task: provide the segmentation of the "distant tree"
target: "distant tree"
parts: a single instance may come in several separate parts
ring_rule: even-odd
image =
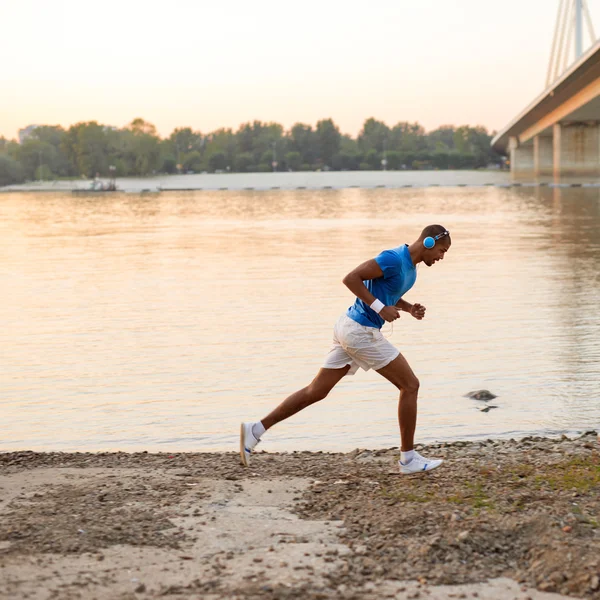
[[[46,163],[51,172],[56,175],[62,177],[76,175],[76,170],[63,151],[63,142],[66,136],[66,131],[60,126],[38,126],[33,131],[29,140],[38,140],[53,147],[52,160],[47,160]]]
[[[184,155],[193,151],[202,153],[204,149],[204,141],[202,136],[199,132],[195,132],[189,127],[183,128],[176,128],[165,142],[169,153],[173,155],[178,163],[182,163]]]
[[[198,172],[203,170],[203,160],[202,156],[199,151],[193,151],[185,156],[183,163],[183,169],[185,172],[190,171]]]
[[[334,168],[337,170],[358,170],[363,156],[357,153],[343,152],[343,151],[338,154],[334,156]]]
[[[41,181],[48,181],[56,179],[55,175],[47,164],[41,164],[35,171],[35,179]]]
[[[164,173],[173,174],[177,172],[177,161],[175,157],[171,155],[167,155],[162,157],[162,165],[160,171]]]
[[[484,127],[445,125],[427,133],[419,123],[399,122],[391,128],[375,118],[366,119],[357,138],[342,134],[332,119],[321,119],[314,128],[309,124],[295,123],[287,133],[279,123],[255,121],[242,124],[236,132],[225,127],[204,135],[187,127],[176,128],[166,140],[159,137],[153,124],[138,117],[123,129],[105,126],[94,121],[78,123],[65,130],[59,126],[40,125],[22,145],[0,137],[0,156],[11,158],[14,162],[4,161],[2,165],[4,181],[26,178],[82,175],[87,176],[108,175],[110,166],[114,166],[118,176],[133,175],[143,176],[158,171],[174,174],[180,164],[184,170],[200,170],[271,171],[273,158],[278,162],[277,169],[309,170],[318,167],[340,170],[382,169],[381,161],[385,154],[388,169],[415,168],[457,169],[485,167],[489,162],[500,164],[504,159],[490,147],[491,136]]]
[[[286,154],[285,159],[287,167],[293,171],[297,171],[301,170],[302,166],[302,155],[297,151],[291,151]]]
[[[297,152],[301,155],[303,163],[310,165],[315,163],[317,156],[317,141],[315,132],[311,126],[300,123],[296,123],[291,129],[288,135],[288,144],[290,151]]]
[[[5,142],[3,152],[8,156],[18,161],[18,155],[20,144],[14,140],[9,140]]]
[[[390,141],[388,149],[398,151],[404,153],[416,153],[426,149],[426,143],[425,132],[422,126],[417,123],[400,122],[391,129],[389,137]]]
[[[386,152],[387,166],[387,170],[397,170],[401,168],[403,163],[402,162],[402,155],[400,152],[393,150]]]
[[[273,158],[273,152],[272,150],[268,150],[264,152],[263,153],[260,158],[260,164],[266,164],[270,166],[272,170],[273,168],[273,164],[272,166]]]
[[[79,123],[70,127],[61,143],[61,148],[77,174],[92,177],[99,173],[103,175],[108,174],[109,159],[108,161],[109,150],[108,139],[105,128],[93,120],[92,122]]]
[[[379,170],[381,167],[381,160],[379,152],[373,148],[369,149],[364,157],[364,162],[369,164],[371,170]]]
[[[355,140],[348,135],[342,135],[340,142],[340,149],[339,153],[333,157],[333,163],[332,167],[337,170],[357,170],[362,160],[362,154],[359,150],[357,140]]]
[[[215,154],[223,154],[225,157],[224,166],[218,169],[225,168],[234,164],[237,147],[236,137],[231,129],[227,128],[221,128],[209,134],[206,138],[204,157],[206,162],[210,166],[211,156]]]
[[[466,166],[463,168],[479,168],[487,166],[488,163],[497,160],[497,155],[491,150],[491,141],[492,137],[484,127],[479,126],[475,127],[465,126],[461,126],[456,129],[454,135],[454,148],[466,157],[462,160]]]
[[[40,177],[36,174],[40,167],[45,166],[44,170],[39,172],[44,174],[48,173],[51,175],[58,172],[60,160],[59,154],[57,149],[49,143],[38,140],[34,137],[30,137],[20,145],[17,154],[17,158],[23,169],[26,178],[32,180]]]
[[[132,121],[126,129],[131,134],[129,135],[123,132],[126,137],[128,148],[128,153],[133,159],[130,165],[130,174],[135,175],[147,175],[156,171],[160,165],[160,141],[156,133],[156,129],[154,125],[139,118]]]
[[[448,151],[455,148],[454,141],[455,127],[450,125],[444,125],[435,130],[431,131],[427,136],[428,148],[431,151]]]
[[[450,157],[450,153],[447,149],[435,150],[431,155],[431,161],[434,167],[438,169],[447,169],[449,164]]]
[[[151,123],[148,122],[143,119],[138,117],[136,118],[129,124],[128,129],[132,131],[135,135],[141,135],[143,134],[156,137],[157,135],[155,126]]]
[[[218,151],[210,155],[208,162],[209,166],[212,171],[225,170],[227,166],[227,157],[225,153],[220,151]]]
[[[4,153],[0,153],[0,186],[10,185],[11,184],[22,183],[25,179],[25,175],[22,167],[17,160],[14,159]]]
[[[363,127],[359,133],[358,138],[358,147],[365,154],[371,150],[382,152],[386,149],[391,132],[388,126],[384,123],[373,118],[369,118],[364,122]]]
[[[286,142],[283,135],[283,127],[277,123],[264,123],[260,121],[253,121],[255,122],[242,124],[235,135],[237,150],[239,152],[251,154],[253,158],[253,163],[263,162],[270,165],[272,161],[273,151],[275,149],[276,154],[280,159],[286,154]],[[270,154],[268,161],[264,158],[268,152]]]
[[[251,166],[255,163],[251,152],[241,152],[236,155],[234,165],[233,167],[235,171],[240,172],[247,172],[251,170]]]
[[[50,144],[57,148],[60,146],[67,132],[60,126],[49,126],[43,125],[35,128],[32,133],[31,137]]]
[[[332,158],[335,154],[339,153],[341,140],[341,134],[338,127],[334,123],[332,119],[323,119],[318,122],[316,128],[316,136],[318,152],[318,157],[324,165],[331,165]]]

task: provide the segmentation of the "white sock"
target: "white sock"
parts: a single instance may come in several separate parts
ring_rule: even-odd
[[[410,450],[405,452],[401,450],[401,462],[406,465],[409,464],[412,460],[414,456],[414,450]]]
[[[252,430],[252,434],[254,435],[255,439],[259,440],[260,438],[265,432],[266,431],[262,423],[263,422],[258,421],[260,422],[253,423]]]

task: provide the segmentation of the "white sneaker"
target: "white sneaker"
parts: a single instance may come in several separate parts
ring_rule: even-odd
[[[242,423],[240,429],[240,455],[242,464],[247,467],[249,466],[250,456],[253,449],[260,441],[253,436],[252,429],[253,423]]]
[[[440,466],[444,460],[440,459],[427,459],[415,451],[412,459],[408,464],[404,464],[400,461],[398,461],[399,467],[400,474],[412,474],[426,471],[430,471]]]

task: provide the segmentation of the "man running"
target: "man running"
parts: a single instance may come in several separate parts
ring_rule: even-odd
[[[423,262],[429,267],[443,259],[451,244],[450,233],[441,225],[426,226],[415,242],[381,252],[376,258],[364,262],[344,277],[343,282],[358,299],[337,322],[334,328],[333,346],[314,380],[306,387],[292,394],[261,421],[242,423],[240,435],[240,454],[242,463],[248,467],[251,453],[265,431],[310,405],[323,399],[346,374],[353,375],[359,367],[365,370],[374,369],[400,390],[398,414],[401,442],[400,473],[409,474],[433,470],[444,461],[437,459],[427,459],[414,450],[414,436],[416,425],[419,382],[405,358],[380,332],[384,322],[392,322],[400,317],[400,311],[407,312],[419,320],[424,319],[426,308],[420,304],[407,302],[401,298],[414,285],[416,278],[416,265]]]

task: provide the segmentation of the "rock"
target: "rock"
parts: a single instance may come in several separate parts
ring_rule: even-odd
[[[471,391],[464,396],[477,400],[488,401],[497,397],[496,395],[487,390],[475,390],[477,391]]]

